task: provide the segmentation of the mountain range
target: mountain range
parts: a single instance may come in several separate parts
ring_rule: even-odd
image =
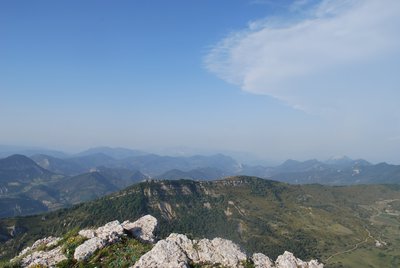
[[[136,219],[147,214],[154,215],[159,221],[157,237],[164,238],[172,232],[185,234],[193,239],[220,237],[231,240],[243,247],[248,253],[264,252],[274,259],[287,249],[302,259],[318,258],[329,267],[400,267],[400,242],[398,238],[398,231],[400,211],[400,185],[374,185],[326,186],[314,184],[304,185],[293,185],[254,177],[236,176],[214,181],[168,180],[150,180],[136,184],[116,193],[88,202],[79,204],[69,208],[34,216],[0,219],[0,259],[12,258],[19,251],[39,238],[50,235],[57,236],[73,230],[102,225],[116,219],[120,221]]]
[[[135,183],[149,179],[170,179],[213,180],[229,176],[242,175],[254,176],[295,184],[309,184],[316,183],[328,185],[378,184],[400,184],[400,166],[384,163],[372,164],[362,159],[353,160],[347,157],[335,158],[322,162],[314,159],[302,162],[294,160],[288,160],[276,167],[256,166],[245,165],[228,156],[220,154],[208,156],[197,155],[193,156],[162,156],[154,154],[147,154],[141,151],[119,148],[100,147],[87,150],[78,154],[61,158],[43,154],[36,154],[29,157],[22,155],[12,155],[0,160],[0,217],[5,217],[21,215],[28,215],[69,206],[103,196],[122,189]]]

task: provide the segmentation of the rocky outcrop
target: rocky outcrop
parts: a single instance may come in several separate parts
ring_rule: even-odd
[[[86,229],[79,231],[79,235],[88,239],[76,248],[74,252],[74,259],[78,261],[86,260],[96,251],[108,245],[114,244],[120,240],[122,236],[128,234],[144,242],[153,243],[155,240],[154,232],[157,226],[157,219],[150,215],[147,215],[134,222],[126,221],[121,224],[119,221],[112,221],[96,229]],[[41,265],[47,267],[51,267],[61,261],[66,259],[66,256],[63,254],[61,246],[54,248],[59,242],[62,239],[58,237],[49,237],[35,241],[32,246],[26,248],[15,258],[11,262],[19,261],[22,268],[37,265]]]
[[[212,240],[206,239],[196,240],[192,240],[188,239],[185,235],[172,233],[165,241],[171,242],[177,244],[182,251],[188,258],[191,262],[196,264],[201,263],[211,264],[218,263],[224,266],[229,267],[236,267],[241,261],[246,261],[247,257],[245,253],[235,244],[232,241],[220,238],[215,238]]]
[[[95,230],[91,229],[83,229],[85,230],[80,230],[78,233],[79,235],[88,239],[90,239],[96,236]]]
[[[274,267],[274,263],[270,260],[270,258],[265,255],[261,253],[254,253],[252,257],[252,258],[255,268],[272,268]]]
[[[133,267],[136,268],[189,268],[189,260],[187,256],[179,246],[178,244],[172,241],[165,240],[161,240],[155,245],[151,251],[142,256],[139,260]]]
[[[144,242],[150,243],[154,243],[155,239],[154,232],[156,228],[158,223],[156,218],[150,215],[147,215],[142,217],[136,221],[132,223],[128,221],[126,221],[122,223],[122,227],[126,230],[134,237]]]
[[[319,264],[317,260],[312,260],[309,262],[305,262],[295,257],[291,252],[285,251],[283,255],[278,256],[278,257],[275,263],[275,267],[278,268],[323,268],[323,264]]]
[[[84,260],[85,260],[89,257],[97,250],[103,248],[106,244],[106,242],[102,239],[98,237],[93,237],[77,247],[75,250],[74,255],[74,259],[79,261]]]
[[[158,241],[150,251],[140,257],[140,259],[134,264],[133,268],[188,268],[198,264],[202,267],[213,267],[217,266],[234,268],[239,267],[244,267],[246,264],[253,263],[255,268],[323,268],[323,264],[318,263],[315,259],[308,262],[303,261],[297,258],[291,253],[287,251],[280,255],[275,262],[271,261],[266,255],[259,253],[255,253],[250,259],[241,248],[230,240],[220,238],[195,240],[189,239],[186,235],[172,233],[166,239]],[[134,222],[125,221],[122,224],[118,221],[112,221],[96,229],[87,229],[79,231],[79,236],[73,236],[74,239],[79,238],[77,241],[83,241],[82,237],[88,239],[76,247],[73,257],[78,262],[88,259],[98,250],[114,243],[118,243],[123,236],[130,235],[143,242],[152,243],[155,241],[154,231],[157,226],[157,221],[154,217],[147,215]],[[37,266],[50,267],[54,267],[60,262],[67,259],[63,252],[64,245],[60,245],[61,238],[53,237],[50,237],[38,240],[31,246],[25,249],[13,261],[18,261],[21,267],[32,267]]]
[[[109,245],[118,242],[121,237],[127,232],[136,238],[146,242],[154,242],[155,238],[153,233],[157,225],[157,219],[150,215],[147,215],[134,222],[126,221],[121,224],[118,220],[110,222],[96,229],[87,229],[79,231],[79,235],[89,239],[77,247],[74,254],[74,259],[79,261],[88,259],[95,251]]]
[[[221,238],[195,240],[191,240],[185,235],[173,233],[164,240],[159,241],[151,250],[140,258],[133,268],[157,268],[190,267],[194,264],[207,265],[220,265],[223,267],[244,267],[245,262],[249,261],[245,252],[240,249],[240,247],[231,241]],[[256,268],[323,268],[323,264],[319,264],[316,260],[305,262],[297,258],[291,253],[286,251],[284,254],[278,257],[275,263],[271,261],[268,257],[260,253],[256,253],[250,258]]]
[[[48,251],[36,251],[30,254],[23,258],[22,259],[20,263],[21,267],[55,267],[56,264],[62,261],[67,259],[67,258],[62,252],[62,250],[60,246]]]
[[[113,244],[113,243],[117,242],[124,233],[124,230],[119,221],[116,220],[108,223],[100,227],[95,230],[91,229],[83,230],[80,231],[79,234],[89,239],[75,249],[74,255],[74,259],[79,260],[77,261],[85,260],[93,254],[96,250],[100,249],[109,244]]]
[[[40,249],[43,249],[52,247],[56,246],[61,239],[60,237],[54,237],[50,236],[42,239],[40,239],[34,242],[31,247],[28,247],[22,250],[19,254],[15,259],[25,257],[26,256],[32,252],[37,251]],[[13,261],[14,259],[13,260],[10,261]]]
[[[110,222],[96,229],[86,229],[79,231],[79,235],[80,235],[86,238],[91,239],[95,237],[102,238],[100,239],[106,240],[111,243],[115,242],[112,240],[120,236],[124,233],[124,229],[118,220],[117,220]]]
[[[122,235],[124,234],[124,229],[118,220],[117,220],[110,222],[101,227],[97,228],[95,232],[97,237],[104,240],[106,243],[111,244],[117,242]]]
[[[214,238],[213,240],[203,239],[198,242],[197,245],[199,257],[199,263],[208,263],[212,264],[214,263],[218,263],[226,267],[239,267],[240,263],[246,261],[247,257],[245,253],[240,249],[238,245],[234,244],[232,241],[220,238]]]

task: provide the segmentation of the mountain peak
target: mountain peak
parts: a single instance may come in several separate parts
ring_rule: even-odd
[[[0,168],[11,169],[16,169],[25,168],[29,166],[36,167],[40,168],[34,161],[26,156],[19,154],[15,154],[8,157],[1,159],[0,160]]]

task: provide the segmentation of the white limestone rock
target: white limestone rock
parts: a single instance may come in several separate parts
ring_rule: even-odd
[[[324,265],[320,263],[316,260],[312,260],[308,262],[308,268],[323,268],[324,266]]]
[[[96,229],[95,233],[96,237],[100,238],[104,240],[108,243],[114,243],[118,241],[120,236],[121,237],[124,233],[124,229],[118,220],[117,220],[110,222]]]
[[[154,243],[155,241],[154,232],[156,228],[158,223],[156,218],[150,215],[147,215],[142,217],[136,221],[132,223],[133,222],[126,221],[122,223],[122,227],[130,233],[132,234],[132,236],[142,241],[143,242],[150,243]]]
[[[197,245],[197,241],[189,239],[186,235],[174,233],[172,233],[165,239],[168,241],[172,241],[179,245],[179,246],[187,256],[194,263],[198,263],[200,262],[199,257],[199,255],[197,251],[198,247]]]
[[[152,250],[142,256],[133,267],[136,268],[184,268],[189,267],[194,264],[207,265],[218,265],[229,268],[236,268],[243,267],[243,262],[247,260],[246,254],[232,241],[220,238],[195,240],[191,240],[186,235],[172,233],[167,238],[156,243]],[[74,254],[74,259],[79,261],[86,260],[96,251],[108,245],[118,242],[126,232],[130,232],[133,236],[142,241],[147,242],[154,243],[155,239],[154,235],[154,231],[157,225],[157,219],[150,215],[147,215],[134,222],[125,221],[122,224],[118,221],[112,221],[96,229],[86,229],[79,232],[80,235],[88,239],[76,248]],[[49,267],[53,267],[61,261],[67,259],[61,250],[62,245],[52,249],[50,248],[58,245],[61,238],[55,237],[49,237],[38,240],[30,247],[23,250],[16,259],[21,260],[21,267],[29,267],[37,265]],[[252,259],[256,268],[323,268],[323,264],[319,264],[317,260],[312,260],[308,262],[303,261],[295,257],[292,253],[285,251],[284,254],[280,255],[274,263],[265,255],[260,253],[253,254]],[[43,248],[48,251],[37,251]]]
[[[74,259],[78,261],[85,260],[91,256],[95,251],[102,248],[106,245],[106,241],[103,239],[98,237],[94,237],[88,240],[87,240],[76,248],[74,254]]]
[[[122,235],[124,235],[124,229],[118,220],[115,220],[104,225],[95,230],[91,229],[80,230],[79,235],[89,239],[75,249],[74,258],[79,261],[84,260],[91,256],[96,250],[100,249],[109,244],[115,243],[119,241]]]
[[[189,267],[189,263],[200,264],[219,264],[225,267],[242,267],[241,262],[247,260],[246,254],[235,244],[232,241],[219,238],[216,238],[212,240],[204,239],[198,241],[188,239],[185,235],[179,234],[171,234],[167,239],[159,241],[152,250],[141,257],[134,267],[136,268],[143,267]]]
[[[252,257],[252,258],[255,268],[272,268],[274,267],[274,263],[271,261],[269,257],[261,253],[254,253]]]
[[[84,230],[80,230],[78,233],[79,235],[88,239],[92,238],[96,236],[95,230],[93,229],[82,229]]]
[[[319,264],[317,260],[311,260],[310,262],[306,262],[299,259],[294,256],[291,252],[285,251],[283,255],[278,256],[277,260],[275,262],[276,268],[323,268],[323,264]]]
[[[276,265],[276,267],[283,268],[305,268],[309,265],[307,263],[295,257],[291,252],[285,251],[283,255],[278,256],[278,257],[275,263]]]
[[[220,238],[214,238],[213,240],[203,239],[197,243],[199,259],[199,263],[208,263],[212,264],[214,263],[218,263],[226,267],[241,267],[241,262],[247,260],[246,254],[234,243],[232,241]]]
[[[42,239],[36,240],[31,247],[28,247],[22,250],[17,257],[17,258],[26,255],[31,252],[36,250],[40,247],[44,246],[45,247],[49,247],[56,246],[61,239],[60,237],[54,237],[50,236]],[[12,261],[16,260],[14,259],[10,260]]]
[[[55,267],[56,264],[68,258],[62,253],[62,250],[60,246],[48,251],[36,251],[22,258],[21,263],[20,262],[21,267],[34,267],[38,265],[46,267]]]
[[[171,240],[162,240],[157,242],[153,249],[142,256],[139,260],[132,268],[189,268],[189,260],[186,255],[177,243]]]

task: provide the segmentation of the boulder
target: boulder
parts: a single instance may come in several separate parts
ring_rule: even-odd
[[[150,215],[147,215],[142,217],[136,221],[132,223],[133,222],[126,221],[122,223],[122,227],[135,238],[147,243],[154,243],[155,239],[154,232],[156,228],[158,223],[156,218]]]
[[[323,268],[323,264],[319,264],[317,260],[311,260],[310,262],[306,262],[299,259],[294,256],[291,252],[285,251],[283,255],[278,256],[277,261],[276,259],[275,264],[276,268]]]
[[[108,243],[114,243],[118,241],[120,236],[124,235],[124,229],[118,220],[117,220],[110,222],[96,229],[95,233],[96,237],[100,238],[104,240]]]
[[[88,240],[87,240],[76,248],[74,254],[74,259],[79,260],[77,261],[85,260],[89,257],[97,250],[102,248],[106,245],[106,241],[103,239],[98,237],[94,237]]]
[[[140,258],[138,262],[132,268],[189,268],[189,260],[186,255],[177,243],[171,240],[161,240],[154,246],[152,250],[148,252]]]
[[[159,241],[152,250],[141,257],[134,267],[136,268],[143,267],[189,267],[189,264],[218,264],[224,267],[241,267],[241,262],[246,261],[247,257],[245,253],[235,244],[231,241],[219,238],[216,238],[212,240],[204,239],[199,241],[191,240],[184,235],[180,234],[171,234],[167,239]]]
[[[79,261],[84,260],[91,256],[96,250],[100,249],[109,244],[115,243],[119,241],[122,235],[124,235],[124,229],[118,220],[115,220],[104,225],[95,230],[91,229],[80,230],[79,235],[89,239],[75,249],[74,258]]]
[[[40,247],[50,247],[58,245],[56,244],[62,239],[59,237],[54,237],[50,236],[42,239],[36,240],[31,247],[28,247],[24,249],[19,253],[18,257],[21,257],[28,254],[29,253],[36,250]],[[15,259],[11,260],[12,261]]]
[[[199,260],[199,255],[197,251],[198,247],[197,246],[197,242],[198,241],[189,239],[186,235],[173,233],[166,238],[167,241],[172,241],[179,245],[179,246],[186,255],[188,258],[192,260],[192,262],[197,263],[201,260]]]
[[[20,262],[21,267],[34,267],[38,266],[49,267],[55,267],[56,264],[68,258],[63,254],[60,246],[48,251],[36,251],[22,258],[21,263]]]
[[[203,239],[197,243],[199,260],[200,263],[208,263],[212,264],[217,263],[227,267],[240,267],[240,263],[247,260],[246,254],[234,243],[232,241],[220,238],[214,238],[213,240]]]
[[[308,262],[308,268],[322,268],[325,266],[321,263],[320,263],[316,260],[312,260]]]
[[[80,231],[79,231],[78,235],[79,233],[79,235],[88,239],[92,238],[96,236],[95,230],[93,229],[84,229]]]
[[[265,255],[261,253],[254,253],[252,257],[252,260],[254,264],[255,268],[272,268],[274,267],[274,263],[270,260],[270,258]]]

